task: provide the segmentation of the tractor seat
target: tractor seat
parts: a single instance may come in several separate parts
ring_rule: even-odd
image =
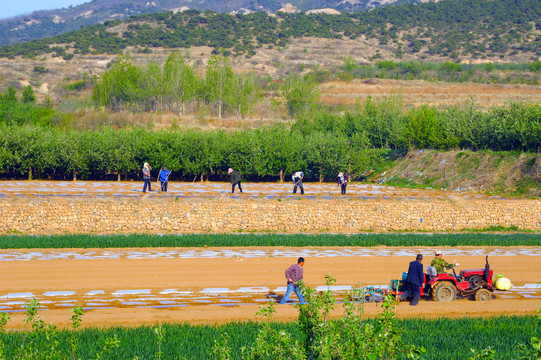
[[[437,276],[437,272],[435,268],[435,267],[428,265],[427,268],[427,272],[426,274],[432,277],[435,276]]]

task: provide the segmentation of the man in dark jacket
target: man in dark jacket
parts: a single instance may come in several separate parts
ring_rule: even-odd
[[[423,254],[418,254],[415,261],[410,262],[409,266],[408,273],[406,280],[406,291],[401,294],[398,299],[402,301],[406,299],[411,295],[412,299],[410,303],[411,306],[417,306],[420,296],[420,290],[424,283],[423,265],[422,264]]]
[[[232,193],[234,193],[235,184],[236,185],[238,185],[238,187],[241,193],[243,192],[241,186],[241,176],[240,172],[231,168],[228,169],[228,173],[230,176],[230,181],[232,185]]]

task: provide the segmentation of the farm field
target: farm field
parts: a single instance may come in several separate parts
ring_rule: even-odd
[[[331,314],[334,320],[342,316],[342,299],[349,288],[360,285],[385,288],[392,279],[400,278],[417,253],[422,253],[429,264],[436,249],[442,249],[446,260],[460,263],[459,269],[484,268],[486,254],[495,273],[508,277],[514,285],[509,292],[494,292],[490,302],[478,302],[460,298],[451,303],[422,299],[417,308],[401,302],[395,309],[405,342],[427,348],[425,359],[464,358],[471,355],[469,349],[482,349],[492,345],[498,352],[498,358],[508,358],[520,344],[528,344],[531,336],[537,336],[536,310],[541,308],[540,266],[541,250],[539,232],[426,234],[404,233],[387,234],[369,233],[349,235],[329,232],[322,234],[185,234],[79,235],[81,230],[59,236],[0,236],[0,272],[5,275],[0,282],[0,311],[11,315],[4,334],[0,334],[7,356],[15,356],[27,329],[25,303],[34,298],[40,302],[39,315],[46,323],[65,329],[71,329],[71,309],[80,305],[85,311],[79,336],[83,358],[92,356],[107,336],[117,335],[121,345],[103,359],[150,358],[159,350],[154,328],[162,323],[165,330],[165,341],[160,346],[165,358],[177,358],[182,353],[188,359],[208,358],[213,345],[226,332],[231,335],[234,358],[239,358],[239,349],[250,344],[261,328],[255,313],[271,300],[279,300],[285,291],[284,270],[302,256],[306,258],[304,277],[307,285],[320,291],[325,290],[325,275],[331,273],[337,281],[331,289],[339,302]],[[168,193],[154,192],[142,195],[142,182],[52,181],[3,181],[0,204],[5,208],[27,204],[43,209],[68,203],[91,205],[101,203],[111,206],[142,206],[181,202],[193,204],[208,203],[225,203],[233,205],[269,203],[302,204],[333,208],[352,203],[366,203],[381,208],[382,203],[397,204],[405,200],[417,203],[454,202],[460,207],[471,206],[475,201],[526,204],[538,200],[508,198],[475,192],[409,189],[358,183],[350,184],[347,196],[340,196],[335,184],[310,182],[305,184],[305,197],[291,195],[291,183],[243,183],[244,194],[230,194],[230,184],[223,182],[171,183]],[[276,307],[273,326],[294,333],[298,310],[290,304]],[[383,311],[380,303],[365,303],[364,310],[366,318],[373,319]],[[441,348],[440,339],[451,335],[458,346]],[[61,333],[64,342],[70,333]],[[426,336],[427,328],[434,336]]]
[[[340,293],[352,286],[387,285],[391,279],[399,278],[417,252],[423,253],[430,262],[435,247],[377,247],[373,248],[339,247],[311,247],[299,248],[277,247],[235,248],[171,248],[16,250],[0,250],[0,272],[11,275],[3,278],[0,299],[1,310],[9,312],[13,320],[7,326],[13,329],[24,329],[23,302],[36,297],[44,311],[40,312],[45,321],[63,327],[69,327],[70,308],[79,305],[86,309],[83,326],[94,327],[154,325],[160,323],[223,324],[236,321],[251,321],[261,305],[273,298],[279,298],[285,291],[284,270],[296,260],[297,256],[306,256],[305,279],[308,286],[324,290],[324,275],[331,273],[337,280],[334,290],[340,299]],[[496,274],[502,274],[512,280],[513,288],[510,292],[495,292],[491,301],[482,303],[460,298],[451,303],[422,300],[416,308],[401,303],[395,311],[400,318],[418,317],[431,318],[489,317],[503,315],[532,315],[540,307],[541,291],[537,284],[541,276],[541,249],[537,247],[455,247],[443,249],[448,260],[460,262],[460,269],[484,267],[485,254],[491,254],[489,261]],[[298,313],[293,306],[278,306],[275,321],[293,321]],[[373,317],[382,311],[378,303],[365,305],[366,316]],[[332,315],[338,317],[342,313],[339,305]]]

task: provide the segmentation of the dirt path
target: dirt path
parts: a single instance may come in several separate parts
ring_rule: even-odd
[[[62,327],[69,326],[70,307],[80,305],[88,310],[84,318],[83,326],[109,326],[118,325],[133,326],[163,322],[217,323],[252,320],[260,305],[277,295],[282,295],[285,290],[283,275],[284,269],[296,261],[296,257],[284,256],[272,257],[263,251],[258,255],[258,249],[249,248],[254,252],[254,257],[163,258],[107,258],[0,261],[0,273],[5,274],[0,281],[0,311],[9,311],[12,318],[8,328],[17,329],[24,328],[22,306],[27,298],[36,297],[46,310],[39,313],[46,321]],[[541,278],[540,258],[538,248],[520,248],[519,252],[509,256],[490,256],[490,262],[495,272],[509,277],[515,286],[511,292],[496,292],[492,301],[481,303],[461,298],[451,303],[439,303],[423,299],[417,308],[402,304],[396,309],[399,316],[441,317],[484,316],[532,314],[541,307],[541,289],[535,287]],[[407,269],[411,257],[394,254],[387,256],[337,256],[310,257],[306,259],[305,280],[310,287],[324,286],[324,276],[330,272],[337,279],[336,288],[339,297],[340,289],[353,285],[384,285]],[[490,252],[491,248],[477,248],[478,252],[455,253],[447,260],[460,262],[460,269],[477,268],[484,266],[484,253]],[[276,320],[293,320],[297,316],[294,306],[278,306]],[[368,315],[373,316],[382,310],[377,304],[367,304],[365,308]],[[429,262],[433,249],[420,248]],[[87,254],[90,249],[78,250],[68,249],[71,254]],[[32,253],[36,250],[17,251],[17,253]],[[3,250],[0,254],[8,254],[14,251]],[[304,249],[282,248],[300,252]],[[209,250],[239,250],[238,249],[207,249]],[[526,255],[530,249],[534,256]],[[336,317],[341,313],[337,308]]]

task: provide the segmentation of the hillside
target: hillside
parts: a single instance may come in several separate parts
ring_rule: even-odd
[[[52,36],[79,29],[87,26],[99,24],[107,20],[123,19],[133,15],[169,11],[175,11],[190,9],[204,11],[243,13],[258,11],[273,13],[282,8],[283,3],[275,0],[232,0],[228,1],[212,0],[155,0],[151,1],[143,0],[94,0],[77,6],[68,8],[35,12],[29,14],[7,19],[0,19],[0,46]],[[300,11],[323,8],[335,9],[339,11],[363,11],[385,5],[405,3],[416,3],[418,0],[386,0],[382,1],[370,0],[331,1],[319,0],[289,0],[290,4]]]
[[[441,152],[433,150],[418,150],[409,152],[406,156],[392,164],[392,168],[372,179],[383,184],[414,187],[420,187],[460,191],[476,191],[487,193],[539,197],[541,193],[539,185],[541,181],[541,156],[537,153],[495,152],[486,151],[480,152],[460,150]]]
[[[275,16],[260,12],[243,15],[233,15],[209,12],[189,11],[146,14],[135,16],[125,20],[110,21],[54,37],[0,47],[0,56],[11,58],[18,56],[32,57],[50,53],[68,60],[79,54],[119,54],[129,48],[148,53],[154,48],[188,48],[196,46],[207,46],[213,48],[215,53],[253,57],[260,48],[285,48],[296,38],[351,39],[359,45],[372,42],[381,48],[369,60],[378,60],[384,51],[399,59],[410,55],[418,59],[436,58],[450,60],[490,59],[494,61],[519,61],[537,60],[541,54],[541,2],[532,0],[518,2],[511,0],[486,0],[467,2],[459,0],[446,0],[436,3],[426,3],[413,6],[403,5],[376,9],[370,12],[335,15],[297,13],[293,14],[279,13]]]

